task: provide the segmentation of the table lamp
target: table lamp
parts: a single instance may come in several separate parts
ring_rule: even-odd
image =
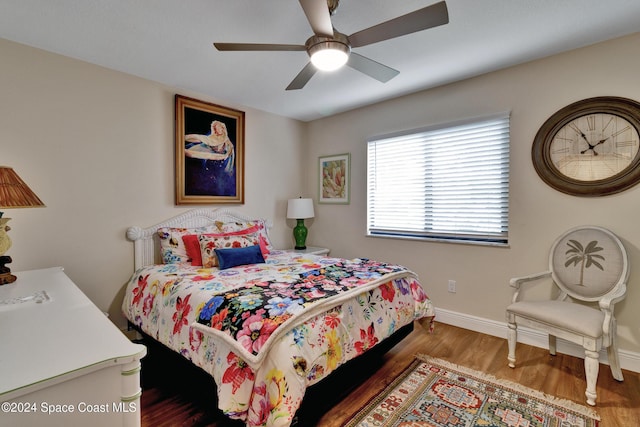
[[[15,172],[12,168],[4,166],[0,166],[0,208],[15,208],[44,207],[43,203]],[[4,212],[0,212],[0,285],[16,282],[16,276],[11,274],[10,268],[4,265],[12,262],[11,257],[4,255],[9,249],[12,243],[7,233],[11,229],[7,224],[10,218],[3,217]]]
[[[305,244],[307,235],[307,229],[304,223],[304,219],[313,218],[314,216],[313,200],[309,198],[298,198],[296,199],[289,199],[288,201],[287,218],[297,220],[297,224],[293,231],[295,242],[295,250],[303,250],[307,248]]]

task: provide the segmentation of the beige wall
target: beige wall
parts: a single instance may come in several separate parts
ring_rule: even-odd
[[[308,164],[314,165],[308,172],[309,192],[317,196],[317,156],[350,152],[352,161],[351,205],[316,205],[316,217],[309,233],[309,241],[315,245],[331,247],[333,255],[346,257],[361,256],[402,263],[418,273],[423,284],[437,307],[504,323],[504,310],[512,295],[508,283],[510,277],[545,270],[548,247],[560,233],[575,225],[592,224],[608,227],[619,235],[629,251],[632,270],[627,300],[617,306],[621,349],[640,353],[640,319],[636,307],[640,306],[640,185],[617,195],[595,198],[581,198],[565,195],[550,188],[539,179],[531,164],[531,144],[538,129],[551,114],[569,103],[592,96],[615,95],[640,100],[640,33],[627,37],[570,52],[446,86],[403,97],[310,123]],[[510,247],[506,248],[409,241],[366,237],[366,139],[371,136],[490,114],[511,111]],[[448,279],[457,280],[457,294],[447,293]]]
[[[640,333],[635,306],[640,303],[640,266],[640,229],[637,224],[640,186],[617,195],[591,199],[566,196],[548,187],[537,177],[530,160],[531,142],[540,125],[554,112],[570,102],[593,96],[614,95],[640,99],[637,71],[640,67],[640,34],[619,39],[306,124],[158,84],[0,39],[0,164],[12,166],[48,205],[43,209],[10,210],[13,271],[63,265],[67,273],[102,310],[109,310],[116,323],[122,324],[120,313],[121,291],[132,270],[132,244],[124,237],[128,225],[147,226],[188,209],[174,206],[173,137],[173,99],[175,92],[246,111],[245,205],[232,208],[250,214],[273,219],[272,239],[277,246],[291,246],[291,223],[285,222],[286,199],[300,195],[317,197],[317,156],[349,152],[352,156],[351,205],[316,205],[316,218],[310,223],[308,244],[328,246],[336,256],[365,256],[404,264],[416,271],[438,308],[504,322],[504,308],[510,299],[509,277],[546,268],[546,252],[553,238],[571,226],[590,223],[609,227],[621,236],[631,255],[632,271],[628,299],[618,306],[621,349],[640,353]],[[503,111],[512,111],[510,248],[503,248],[366,238],[366,139],[371,136]],[[447,293],[447,280],[457,280],[457,294]]]
[[[116,324],[124,325],[124,320],[120,314],[121,289],[133,271],[133,245],[125,237],[126,228],[131,225],[148,226],[182,212],[190,207],[174,206],[174,89],[145,80],[0,39],[0,165],[12,166],[44,202],[47,208],[6,210],[5,215],[12,218],[10,235],[14,243],[8,254],[13,257],[12,272],[62,265],[70,277],[102,310],[109,311]],[[304,123],[185,92],[178,93],[243,110],[246,114],[245,205],[227,206],[239,211],[273,220],[272,238],[278,246],[291,245],[291,230],[284,219],[287,199],[298,196],[303,187],[302,171]]]

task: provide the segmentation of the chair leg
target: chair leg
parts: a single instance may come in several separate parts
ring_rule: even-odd
[[[515,352],[517,340],[517,325],[514,323],[508,323],[508,331],[507,335],[508,343],[508,362],[509,360],[508,366],[515,369],[515,364],[516,360],[515,356]]]
[[[550,354],[554,356],[556,355],[556,340],[557,342],[556,336],[550,334],[548,337],[549,349]]]
[[[617,344],[617,338],[615,330],[611,337],[611,343],[607,349],[608,359],[613,378],[618,381],[622,381],[624,380],[622,372],[620,365]]]
[[[585,366],[586,381],[587,385],[585,394],[587,398],[587,404],[595,407],[597,394],[596,391],[596,386],[599,369],[599,354],[600,353],[588,350],[585,350],[585,358],[584,362]]]

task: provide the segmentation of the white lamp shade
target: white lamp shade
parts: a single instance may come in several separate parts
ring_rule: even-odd
[[[298,198],[296,199],[289,199],[288,202],[287,214],[287,218],[292,219],[305,219],[314,217],[314,213],[313,200],[309,198]]]

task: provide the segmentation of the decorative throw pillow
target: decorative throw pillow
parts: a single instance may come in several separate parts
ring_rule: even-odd
[[[239,248],[257,245],[259,248],[259,237],[257,233],[250,233],[252,234],[240,235],[225,235],[221,237],[217,236],[210,236],[206,234],[199,234],[198,239],[200,246],[202,266],[206,268],[210,268],[218,266],[218,260],[214,249],[220,249]]]
[[[256,220],[252,221],[228,222],[217,221],[210,225],[199,227],[190,228],[172,227],[163,227],[156,230],[160,240],[160,246],[162,262],[166,264],[181,263],[189,262],[198,266],[202,265],[200,259],[200,248],[197,239],[197,235],[201,234],[214,233],[218,235],[227,235],[252,233],[257,232],[261,236],[259,242],[261,245],[263,255],[267,255],[273,248],[270,242],[266,225],[264,220]],[[195,236],[190,246],[186,245],[183,238],[186,234]]]
[[[213,232],[217,228],[214,226],[202,226],[204,227],[188,228],[183,228],[163,227],[158,229],[157,233],[159,237],[162,262],[165,264],[169,264],[191,262],[191,260],[183,241],[182,236],[187,235],[195,235],[204,233]]]
[[[188,234],[182,236],[182,238],[186,251],[188,257],[191,261],[191,266],[202,266],[201,248],[197,234]],[[211,237],[240,236],[242,235],[257,234],[261,251],[264,257],[270,253],[270,252],[262,234],[260,233],[261,229],[259,225],[257,225],[237,231],[233,231],[226,233],[206,233],[206,236]]]
[[[265,221],[260,219],[250,221],[226,222],[217,222],[213,225],[216,227],[216,231],[211,231],[223,234],[228,234],[234,232],[246,230],[254,227],[258,227],[259,233],[263,236],[264,242],[268,254],[273,248],[268,235],[268,230]],[[265,254],[264,249],[262,254]]]
[[[236,248],[218,249],[214,249],[221,270],[237,266],[264,263],[265,261],[259,245]]]

